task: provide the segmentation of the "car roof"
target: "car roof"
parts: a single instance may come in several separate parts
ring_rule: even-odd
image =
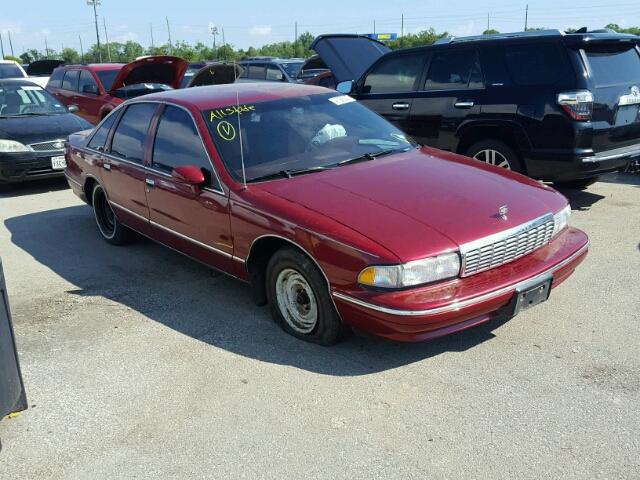
[[[220,108],[234,105],[238,101],[242,104],[275,100],[317,94],[326,94],[331,93],[336,94],[336,92],[322,87],[300,84],[272,82],[264,82],[260,83],[237,83],[221,85],[206,86],[172,90],[146,95],[135,102],[154,101],[164,101],[201,110]]]

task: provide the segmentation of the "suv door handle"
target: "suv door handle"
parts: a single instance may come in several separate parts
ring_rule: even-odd
[[[472,108],[474,105],[474,101],[458,101],[453,105],[457,108],[466,109]]]
[[[146,177],[145,182],[148,188],[153,188],[155,185],[155,181],[153,179],[147,178]]]
[[[409,103],[403,102],[397,102],[399,103],[394,103],[392,106],[393,109],[397,111],[401,111],[408,110],[410,106]]]

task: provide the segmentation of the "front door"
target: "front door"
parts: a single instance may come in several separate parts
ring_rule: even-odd
[[[482,104],[484,97],[484,85],[477,50],[469,47],[460,49],[447,49],[434,52],[430,61],[425,81],[420,87],[411,106],[410,123],[412,127],[412,136],[420,143],[446,150],[456,150],[458,141],[457,132],[462,122],[480,114]]]
[[[151,225],[156,228],[154,235],[162,242],[222,271],[229,271],[233,269],[232,262],[233,246],[230,229],[229,200],[216,174],[193,119],[188,111],[180,107],[166,105],[160,116],[154,140],[150,167],[145,178]],[[202,186],[194,186],[179,181],[171,174],[176,167],[189,165],[196,166],[204,172],[205,182]]]

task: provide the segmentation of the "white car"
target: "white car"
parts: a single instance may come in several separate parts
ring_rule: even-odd
[[[44,88],[48,81],[48,77],[40,76],[35,77],[27,75],[24,69],[17,62],[10,60],[0,60],[0,79],[19,78],[26,78],[40,86]]]

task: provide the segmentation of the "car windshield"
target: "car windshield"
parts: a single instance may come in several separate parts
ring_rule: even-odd
[[[284,176],[311,169],[311,171],[335,167],[360,159],[372,159],[379,155],[408,150],[418,146],[391,124],[350,97],[331,93],[295,97],[256,103],[243,103],[241,96],[238,104],[202,112],[220,155],[228,171],[238,180],[242,180],[242,170],[241,155],[244,160],[245,173],[248,181],[261,179],[282,172]]]
[[[103,70],[96,72],[105,90],[108,91],[110,90],[116,77],[118,76],[119,70]]]
[[[0,88],[0,117],[31,115],[47,115],[67,113],[67,109],[59,102],[41,87],[34,85],[2,85]]]
[[[0,63],[0,79],[7,78],[24,78],[25,76],[21,69],[15,64],[11,63]]]
[[[297,77],[304,63],[305,62],[285,62],[287,63],[282,63],[280,64],[281,66],[291,78],[293,78]]]

